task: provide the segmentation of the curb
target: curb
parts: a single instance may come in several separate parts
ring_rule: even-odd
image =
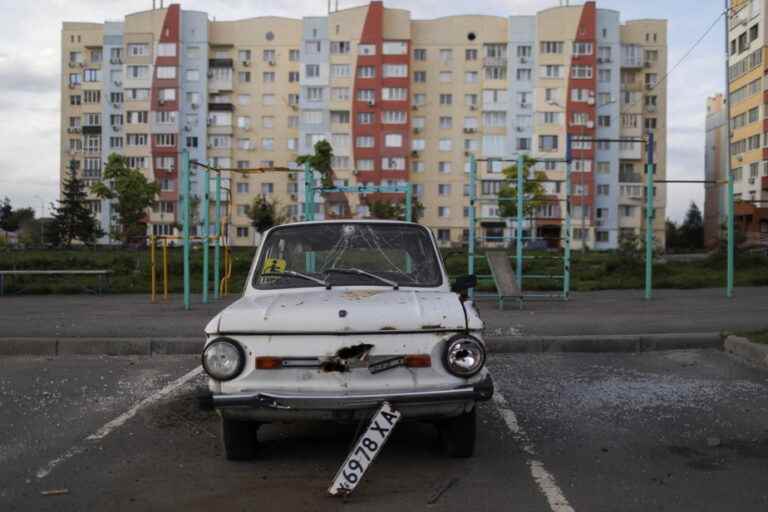
[[[54,338],[39,337],[0,338],[0,356],[16,356],[20,355],[39,356],[85,355],[127,356],[132,355],[150,356],[155,355],[199,355],[203,346],[204,339],[202,335],[200,337],[188,338]]]
[[[629,335],[524,336],[520,337],[490,337],[485,339],[488,352],[497,354],[524,353],[580,352],[585,353],[638,352],[668,350],[724,348],[721,333],[705,332],[701,333],[680,333]],[[199,355],[203,346],[203,335],[191,338],[54,338],[38,337],[0,338],[0,356],[21,356],[102,355],[112,356]],[[743,343],[732,342],[732,352],[740,350],[746,354],[751,350],[757,350],[756,354],[763,354],[763,364],[768,365],[768,348],[756,345],[744,340],[747,345],[757,349],[745,348]]]
[[[740,359],[757,366],[768,368],[768,346],[755,343],[746,338],[735,336],[729,336],[725,339],[724,346],[724,350]]]
[[[548,336],[501,337],[485,338],[488,351],[492,353],[538,353],[571,352],[596,353],[603,352],[638,352],[667,350],[723,348],[722,335],[718,332],[704,332],[700,333],[673,333],[629,335],[594,335]]]

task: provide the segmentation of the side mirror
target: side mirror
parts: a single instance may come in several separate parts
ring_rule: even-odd
[[[451,287],[451,291],[460,295],[464,296],[468,290],[477,286],[477,276],[473,274],[471,275],[466,275],[458,277],[454,282]]]

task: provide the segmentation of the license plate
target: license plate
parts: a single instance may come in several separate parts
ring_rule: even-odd
[[[365,433],[360,437],[336,475],[332,484],[329,488],[330,495],[349,495],[360,482],[368,468],[381,450],[395,426],[401,417],[401,413],[393,409],[389,403],[384,402],[372,419]]]

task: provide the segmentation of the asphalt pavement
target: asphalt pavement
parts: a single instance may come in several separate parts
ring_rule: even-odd
[[[768,287],[736,288],[734,298],[726,298],[723,289],[677,290],[656,290],[652,301],[645,301],[641,290],[628,290],[574,293],[570,301],[527,302],[521,310],[511,302],[502,312],[490,301],[480,301],[479,305],[488,336],[505,336],[628,335],[632,334],[709,332],[758,330],[768,328]],[[199,338],[209,319],[238,297],[231,296],[202,305],[199,296],[192,296],[192,310],[183,310],[181,296],[173,295],[168,303],[150,303],[148,295],[102,295],[42,296],[23,295],[0,297],[0,331],[3,338],[54,338],[63,339],[86,338]]]
[[[195,373],[196,357],[21,357],[0,359],[0,510],[285,510],[420,510],[641,511],[651,510],[702,511],[717,510],[764,511],[768,506],[768,373],[743,365],[716,349],[622,354],[493,355],[489,365],[497,383],[498,399],[481,405],[477,456],[468,460],[450,460],[441,453],[433,426],[416,423],[400,425],[353,496],[344,501],[326,496],[326,489],[353,440],[355,428],[330,424],[272,425],[263,429],[261,459],[243,464],[223,459],[216,414],[197,410],[193,396],[204,379]]]

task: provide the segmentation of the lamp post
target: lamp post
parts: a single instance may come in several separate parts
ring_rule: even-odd
[[[34,195],[33,198],[39,199],[41,208],[40,209],[40,217],[39,221],[40,227],[40,242],[41,248],[44,244],[44,228],[43,219],[45,212],[44,201],[40,195]]]

